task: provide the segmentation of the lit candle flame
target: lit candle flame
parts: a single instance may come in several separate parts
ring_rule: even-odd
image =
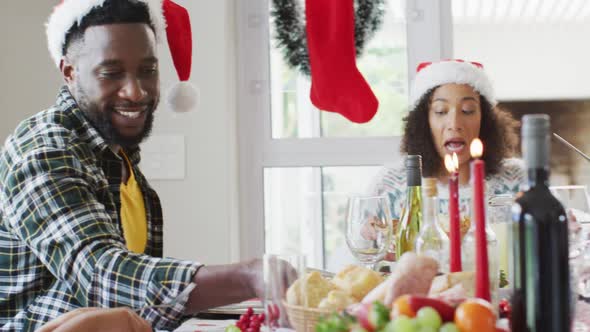
[[[444,161],[445,167],[449,173],[457,172],[459,167],[459,165],[458,158],[456,153],[453,153],[452,158],[449,154],[445,155]]]
[[[456,172],[458,167],[457,168],[456,164],[453,159],[450,155],[446,154],[444,160],[445,167],[449,173],[451,173]]]
[[[470,152],[472,157],[475,158],[480,158],[483,154],[483,145],[480,139],[477,138],[473,140],[470,145]]]

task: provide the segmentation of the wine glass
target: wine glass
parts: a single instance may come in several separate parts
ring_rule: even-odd
[[[291,328],[291,318],[288,313],[285,304],[287,297],[287,291],[294,282],[299,279],[303,280],[306,272],[306,255],[295,253],[284,253],[276,254],[266,253],[263,257],[264,296],[263,301],[266,325],[269,331],[274,331],[280,328]],[[299,305],[307,306],[306,292],[300,292],[297,294]]]
[[[581,254],[589,239],[590,223],[590,202],[587,187],[584,185],[569,185],[565,186],[551,186],[550,190],[555,197],[560,201],[566,210],[568,218],[570,249],[570,257],[574,257]]]
[[[577,301],[579,296],[581,300],[586,301],[590,299],[590,203],[587,186],[583,185],[567,185],[565,186],[551,186],[550,190],[555,197],[561,202],[565,209],[568,217],[569,239],[570,272],[572,276],[572,292],[578,296],[574,297],[573,309],[577,309],[578,306]],[[572,331],[589,331],[588,325],[577,319],[574,322]],[[573,310],[578,314],[577,310]]]
[[[374,269],[376,263],[384,257],[392,241],[392,220],[387,197],[385,196],[373,196],[369,197],[361,196],[351,196],[348,200],[348,211],[346,219],[346,242],[353,255],[365,266],[369,268]]]

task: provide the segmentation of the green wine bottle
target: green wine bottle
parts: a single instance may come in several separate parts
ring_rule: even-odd
[[[422,211],[421,176],[422,171],[421,156],[417,155],[408,155],[406,159],[405,164],[407,175],[407,183],[406,200],[402,210],[396,241],[396,255],[398,260],[404,252],[414,251],[415,242],[420,230],[420,226],[422,218]]]

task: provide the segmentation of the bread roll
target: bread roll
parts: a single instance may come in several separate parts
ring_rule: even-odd
[[[303,281],[301,277],[295,281],[289,288],[286,295],[287,304],[288,303],[292,305],[306,306],[314,308],[317,308],[321,300],[325,298],[331,290],[335,288],[333,284],[328,280],[322,277],[320,273],[316,271],[305,274]]]
[[[377,272],[364,267],[353,265],[348,265],[336,275],[332,281],[335,286],[349,294],[357,300],[357,302],[364,298],[368,293],[378,285],[383,282],[383,277]]]

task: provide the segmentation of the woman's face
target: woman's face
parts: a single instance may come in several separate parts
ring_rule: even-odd
[[[470,155],[469,146],[472,140],[479,136],[481,119],[480,95],[470,86],[465,84],[446,84],[437,88],[433,93],[428,113],[428,119],[434,144],[441,158],[447,154],[451,155],[455,152],[458,157],[460,166],[464,168],[470,159]]]

